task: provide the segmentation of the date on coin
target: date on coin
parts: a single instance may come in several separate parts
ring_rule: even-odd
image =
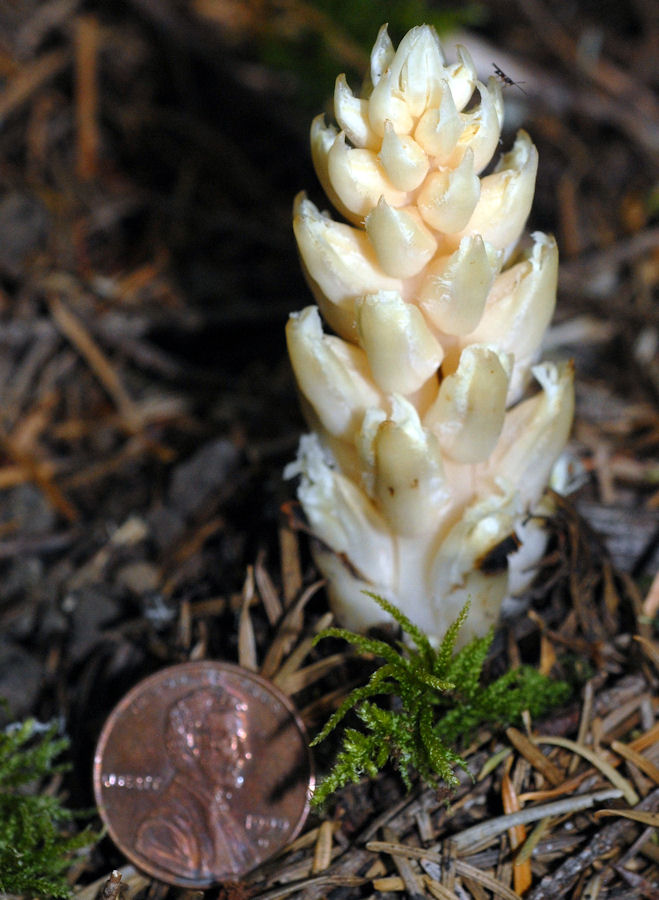
[[[291,702],[272,683],[236,665],[206,661],[180,664],[163,670],[137,684],[117,705],[102,730],[95,753],[93,777],[96,802],[112,840],[137,867],[160,880],[183,887],[206,888],[226,880],[238,880],[294,839],[301,829],[308,813],[313,777],[306,731]]]

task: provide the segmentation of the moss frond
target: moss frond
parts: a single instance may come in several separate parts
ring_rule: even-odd
[[[410,636],[416,650],[400,642],[397,647],[334,628],[319,633],[317,640],[330,636],[344,638],[362,652],[376,655],[386,662],[371,675],[367,684],[352,691],[313,741],[312,746],[324,739],[353,708],[366,731],[347,728],[343,736],[343,746],[330,773],[317,787],[313,797],[313,805],[320,806],[338,789],[365,776],[374,777],[388,763],[392,762],[409,790],[414,772],[427,784],[455,786],[458,782],[457,768],[467,771],[467,764],[458,750],[478,728],[487,725],[502,727],[518,720],[525,709],[536,717],[567,698],[571,690],[565,683],[552,681],[530,667],[512,670],[490,684],[482,685],[482,670],[493,639],[493,631],[484,637],[474,639],[459,651],[455,651],[458,635],[470,609],[467,604],[447,631],[438,649],[434,649],[425,635],[391,604],[374,594],[369,594]],[[373,702],[372,698],[386,695],[399,698],[392,708],[385,708]]]
[[[374,593],[367,591],[363,592],[372,599],[388,614],[397,622],[403,632],[407,634],[416,646],[424,663],[428,665],[433,658],[434,652],[431,643],[425,634],[399,609],[384,598]]]
[[[461,698],[472,699],[480,689],[480,682],[482,670],[494,637],[494,629],[490,630],[485,636],[472,639],[462,650],[454,654],[447,667],[446,677],[456,684],[456,692]]]
[[[61,754],[68,744],[66,738],[57,738],[57,725],[51,725],[42,735],[42,739],[32,744],[29,744],[41,727],[34,719],[29,719],[21,723],[10,727],[0,734],[0,787],[5,790],[18,788],[42,777],[47,772],[51,774],[62,770],[63,766],[53,766],[53,760]]]
[[[330,627],[319,632],[313,639],[314,646],[321,640],[327,638],[335,638],[342,639],[351,644],[363,655],[373,655],[385,659],[390,663],[397,666],[401,664],[401,658],[397,651],[389,644],[384,641],[351,632],[345,629]]]
[[[440,677],[445,677],[449,669],[449,667],[454,657],[455,647],[459,633],[468,615],[471,603],[467,602],[454,622],[449,626],[435,655],[433,668],[434,674]]]
[[[368,683],[362,687],[356,688],[350,693],[328,720],[322,730],[312,741],[310,746],[315,746],[323,741],[332,730],[336,727],[349,711],[357,707],[371,696],[395,693],[396,688],[395,684],[387,684],[386,679],[391,673],[389,668],[385,666],[373,673]]]
[[[355,729],[346,729],[343,739],[343,749],[338,755],[333,769],[326,779],[318,785],[314,793],[314,804],[318,806],[323,804],[334,792],[349,783],[358,783],[364,775],[374,778],[385,765],[389,758],[389,743],[381,741],[379,733],[365,734]]]
[[[38,793],[40,781],[67,767],[55,762],[68,745],[68,740],[58,736],[58,726],[54,724],[45,729],[32,719],[0,732],[0,893],[58,898],[70,898],[71,891],[65,877],[75,853],[96,841],[98,836],[88,829],[79,832],[72,827],[77,814],[63,807],[57,797]]]

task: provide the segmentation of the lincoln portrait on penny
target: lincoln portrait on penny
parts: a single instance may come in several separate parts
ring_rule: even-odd
[[[247,706],[230,693],[218,688],[200,688],[177,700],[168,710],[165,737],[166,751],[175,773],[159,799],[159,803],[139,822],[136,838],[136,849],[153,862],[174,873],[193,879],[206,879],[244,872],[258,862],[244,824],[245,816],[237,816],[235,800],[243,784],[245,768],[251,759],[247,730]]]

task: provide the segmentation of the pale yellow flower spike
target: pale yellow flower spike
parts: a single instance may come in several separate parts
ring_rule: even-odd
[[[457,62],[448,65],[433,27],[414,27],[395,50],[383,26],[371,54],[370,80],[363,96],[355,96],[343,75],[337,79],[334,97],[335,126],[317,116],[311,127],[312,159],[324,191],[344,221],[337,221],[300,194],[295,202],[294,228],[303,267],[318,306],[292,314],[287,330],[289,352],[311,434],[302,437],[297,460],[286,468],[287,477],[300,476],[298,496],[316,537],[314,557],[325,578],[338,623],[359,630],[383,621],[382,609],[362,593],[365,588],[390,600],[432,637],[440,637],[468,598],[472,607],[461,639],[486,632],[511,594],[524,589],[546,544],[539,521],[528,514],[550,509],[544,492],[567,441],[573,414],[573,367],[537,362],[540,346],[555,306],[558,256],[554,239],[538,232],[519,246],[533,198],[538,158],[530,137],[523,130],[488,175],[482,175],[498,146],[503,119],[502,91],[496,78],[480,83],[467,49],[457,48]],[[496,572],[482,565],[492,550],[515,532],[522,544]],[[533,375],[537,385],[523,401]]]

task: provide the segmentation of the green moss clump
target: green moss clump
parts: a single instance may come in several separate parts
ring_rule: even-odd
[[[396,766],[409,790],[415,771],[427,785],[458,785],[457,768],[468,769],[458,749],[481,726],[502,727],[517,721],[526,709],[535,717],[567,699],[571,691],[567,684],[549,679],[530,667],[524,666],[510,671],[486,686],[482,684],[482,669],[494,636],[493,628],[484,638],[476,638],[459,651],[455,651],[456,640],[470,608],[467,604],[436,650],[427,637],[398,609],[376,594],[369,594],[407,633],[413,646],[401,642],[395,647],[385,642],[337,628],[326,629],[316,637],[316,641],[329,637],[341,638],[353,644],[359,652],[383,659],[383,665],[374,672],[367,684],[352,691],[313,741],[312,746],[324,740],[352,708],[365,727],[363,731],[353,728],[345,728],[342,748],[330,773],[317,787],[313,796],[314,806],[320,806],[338,789],[351,782],[357,783],[364,775],[373,777],[389,762]],[[399,698],[392,708],[384,708],[369,699],[380,694]]]
[[[57,723],[44,728],[32,718],[7,728],[0,733],[0,893],[57,898],[71,897],[71,890],[65,878],[75,852],[95,842],[99,837],[88,828],[78,833],[70,831],[77,814],[65,808],[57,797],[39,793],[38,788],[43,779],[63,770],[65,766],[55,762],[68,745],[68,740],[58,736]]]

